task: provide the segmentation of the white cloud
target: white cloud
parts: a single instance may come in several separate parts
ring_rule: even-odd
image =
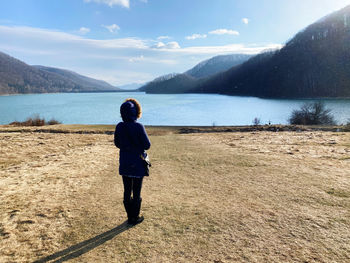
[[[79,68],[75,71],[81,74],[85,74],[90,77],[97,79],[103,80],[115,85],[115,86],[119,86],[132,83],[145,83],[151,80],[159,76],[157,74],[145,73],[141,71],[129,70],[120,70],[116,71],[113,69],[107,70],[109,69],[99,69],[91,71],[91,70],[84,68]]]
[[[154,45],[151,46],[151,48],[156,49],[179,49],[181,48],[179,44],[177,42],[173,41],[171,41],[166,44],[162,42],[158,42]]]
[[[6,40],[15,39],[21,39],[27,42],[40,44],[41,43],[56,44],[69,45],[72,47],[76,47],[80,45],[85,46],[102,49],[126,48],[130,48],[141,49],[147,48],[149,41],[143,40],[136,38],[124,38],[114,39],[100,40],[88,38],[84,38],[80,36],[75,35],[59,31],[37,28],[21,26],[0,26],[0,40],[2,40],[4,45]],[[33,47],[35,48],[35,44]]]
[[[142,55],[138,57],[129,58],[129,62],[133,62],[131,63],[136,62],[143,61],[144,60],[144,56]]]
[[[162,42],[157,42],[157,43],[151,46],[151,48],[158,49],[160,49],[165,48],[165,44]]]
[[[90,29],[85,27],[81,27],[79,30],[79,34],[84,35],[90,32]]]
[[[114,85],[120,85],[129,83],[151,81],[154,77],[173,72],[184,72],[200,61],[207,59],[216,55],[238,53],[255,54],[268,49],[281,48],[279,44],[248,45],[242,44],[215,46],[201,46],[181,47],[176,41],[165,42],[134,38],[95,39],[53,30],[28,27],[8,26],[0,26],[0,50],[29,64],[42,65],[63,68],[75,71],[81,74],[105,80]]]
[[[210,33],[208,34],[223,35],[237,35],[238,37],[239,33],[239,32],[234,30],[224,29],[217,29],[213,31],[208,32]]]
[[[248,23],[249,25],[249,19],[248,18],[244,18],[243,17],[242,22],[247,25]]]
[[[101,4],[105,4],[111,7],[115,6],[113,5],[118,5],[122,6],[126,8],[128,8],[130,7],[130,3],[129,0],[84,0],[84,2],[90,3],[88,2],[93,2]]]
[[[110,25],[103,25],[101,26],[105,28],[112,33],[116,33],[119,29],[120,31],[120,27],[118,25],[114,24]]]
[[[133,57],[124,57],[125,60],[126,58],[128,62],[133,63],[140,62],[144,62],[152,64],[158,64],[169,65],[173,65],[177,64],[177,62],[176,60],[166,59],[156,58],[150,57],[146,57],[142,55],[141,56]],[[113,57],[108,56],[110,57],[105,57],[105,59],[121,59],[121,57],[116,57],[116,58],[112,56]]]
[[[172,42],[168,42],[166,46],[167,48],[172,49],[180,49],[181,48],[179,44],[177,42],[173,41]]]
[[[206,38],[207,36],[206,34],[200,35],[202,34],[194,34],[190,36],[185,37],[187,38],[185,39],[190,40],[201,39]]]
[[[160,40],[169,39],[172,37],[168,36],[159,36],[157,39]]]
[[[279,49],[283,47],[283,45],[279,44],[251,45],[239,44],[229,44],[231,45],[213,46],[205,46],[191,47],[183,48],[177,52],[197,55],[204,54],[208,55],[231,54],[237,53],[238,54],[257,54],[268,50],[272,50]]]

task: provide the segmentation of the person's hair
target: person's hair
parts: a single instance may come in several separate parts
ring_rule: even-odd
[[[133,103],[136,108],[137,112],[137,119],[141,118],[142,114],[142,109],[140,104],[136,99],[132,98],[129,98],[125,100],[125,102],[129,102],[128,101]]]

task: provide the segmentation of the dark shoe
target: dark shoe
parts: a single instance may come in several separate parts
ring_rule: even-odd
[[[124,200],[123,202],[126,213],[127,213],[128,221],[131,220],[132,216],[132,212],[133,200],[131,199],[129,200]]]
[[[137,216],[139,217],[135,218],[128,219],[128,224],[132,225],[136,225],[140,223],[144,220],[144,217],[142,216]]]
[[[144,219],[144,217],[143,216],[139,217],[141,205],[142,200],[141,198],[138,200],[133,199],[132,202],[130,213],[130,217],[129,218],[128,223],[134,225],[141,223]]]

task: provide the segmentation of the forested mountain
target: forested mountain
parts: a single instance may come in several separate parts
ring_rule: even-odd
[[[81,75],[72,71],[61,69],[49,67],[41,66],[33,66],[38,69],[50,72],[55,73],[72,81],[83,87],[93,89],[93,88],[105,90],[113,90],[117,89],[117,88],[104,81],[95,79]]]
[[[36,93],[72,92],[86,92],[105,91],[120,90],[112,86],[105,82],[86,77],[70,71],[66,70],[51,68],[40,66],[31,66],[4,53],[0,52],[0,94],[13,94]]]
[[[187,92],[195,86],[197,85],[197,79],[187,74],[178,74],[174,76],[174,77],[161,80],[162,81],[157,81],[157,80],[150,82],[144,86],[140,88],[140,91],[146,91],[146,93],[156,93],[166,94],[181,93],[185,93]]]
[[[231,55],[224,55],[216,56],[210,59],[201,62],[191,69],[186,72],[185,73],[193,77],[198,78],[209,77],[217,73],[225,71],[248,60],[251,56],[252,55],[240,54],[233,54]]]
[[[192,89],[207,78],[219,72],[227,70],[234,66],[238,65],[249,59],[252,55],[238,54],[231,55],[225,55],[217,56],[199,63],[196,66],[182,74],[178,74],[174,73],[159,77],[140,88],[141,91],[145,91],[148,93],[182,93],[187,92]]]
[[[299,33],[292,39],[280,50],[264,53],[256,56],[241,65],[231,69],[228,71],[217,75],[191,89],[189,92],[216,93],[234,95],[240,95],[277,98],[305,98],[328,97],[350,97],[350,6],[347,7],[324,18],[311,25]]]

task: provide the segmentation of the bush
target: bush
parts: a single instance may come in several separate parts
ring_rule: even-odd
[[[258,117],[254,118],[252,123],[253,123],[254,126],[257,126],[261,124],[261,122],[260,118],[256,118]]]
[[[51,119],[46,123],[49,125],[54,125],[61,124],[61,122],[57,121],[57,120],[53,118]]]
[[[43,118],[39,118],[41,117],[39,115],[35,115],[37,116],[27,118],[25,121],[21,122],[17,122],[17,121],[10,123],[10,125],[17,126],[36,126],[53,125],[60,124],[60,122],[54,119],[49,120],[51,121],[45,122],[47,121]]]
[[[346,124],[344,124],[344,127],[345,131],[350,131],[350,118]]]
[[[335,125],[335,121],[330,109],[326,109],[325,104],[321,102],[316,102],[314,103],[307,103],[303,104],[299,110],[294,110],[292,113],[291,117],[289,118],[289,122],[290,124],[299,125]]]

